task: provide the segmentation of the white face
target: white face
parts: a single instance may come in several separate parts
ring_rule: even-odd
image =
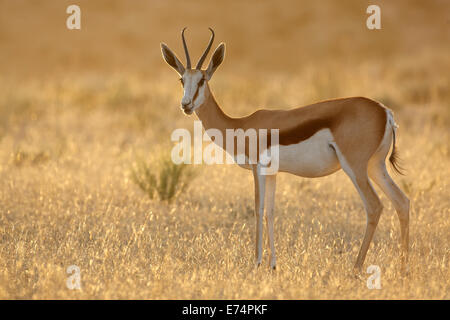
[[[216,49],[206,70],[201,70],[202,64],[211,46],[214,36],[214,31],[211,29],[212,35],[209,45],[200,59],[195,69],[192,69],[188,52],[184,39],[183,32],[182,35],[183,41],[186,52],[187,65],[186,68],[173,52],[163,43],[161,44],[161,48],[164,60],[180,75],[184,91],[183,97],[181,102],[181,106],[186,115],[190,115],[205,102],[205,100],[210,94],[209,88],[207,83],[211,78],[215,71],[222,62],[224,58],[225,50],[225,44],[221,43]]]
[[[194,70],[186,70],[180,80],[182,83],[184,91],[183,97],[181,102],[181,106],[184,112],[188,115],[192,114],[195,109],[202,105],[205,100],[206,89],[207,83],[206,75],[202,71],[198,70]]]

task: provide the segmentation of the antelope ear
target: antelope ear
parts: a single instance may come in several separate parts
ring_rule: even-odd
[[[166,44],[162,43],[161,44],[161,48],[163,57],[166,62],[181,76],[184,74],[185,68],[181,62],[173,52],[168,48]]]
[[[225,44],[221,43],[215,50],[208,67],[206,73],[208,80],[211,79],[211,78],[215,71],[223,61],[225,56]]]

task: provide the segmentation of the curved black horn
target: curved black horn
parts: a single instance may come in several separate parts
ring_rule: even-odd
[[[190,69],[191,67],[191,62],[187,46],[184,35],[184,32],[187,27],[184,27],[182,31],[182,40],[185,53],[186,57],[186,69]]]
[[[203,54],[199,60],[197,64],[196,69],[200,70],[204,61],[206,58],[208,54],[214,40],[214,36],[215,36],[214,32],[212,28],[209,28],[212,34],[208,45],[206,49]]]

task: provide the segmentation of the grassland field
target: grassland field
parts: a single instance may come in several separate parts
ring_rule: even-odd
[[[65,26],[67,1],[0,1],[0,299],[450,299],[450,199],[449,195],[450,153],[450,38],[449,1],[376,1],[382,9],[382,30],[370,31],[365,26],[367,1],[282,1],[229,1],[226,5],[208,1],[104,1],[78,1],[82,11],[82,29],[69,31]],[[179,30],[188,25],[187,39],[194,59],[199,56],[208,39],[207,26],[215,27],[217,43],[227,42],[226,59],[209,84],[227,115],[243,116],[261,108],[289,108],[341,96],[368,96],[391,108],[399,125],[397,143],[406,176],[391,174],[411,200],[409,273],[402,276],[399,267],[399,223],[393,206],[377,187],[385,208],[364,264],[381,266],[381,290],[369,290],[366,284],[368,273],[355,278],[352,269],[363,235],[366,220],[362,203],[355,188],[342,171],[325,178],[307,179],[282,174],[278,176],[275,215],[275,235],[278,263],[276,272],[269,269],[267,251],[260,269],[254,266],[254,232],[253,183],[251,173],[234,165],[193,165],[188,187],[170,201],[148,198],[131,177],[139,158],[157,172],[159,159],[171,151],[170,133],[177,128],[193,129],[194,116],[186,117],[179,108],[182,92],[177,76],[162,60],[158,43],[165,42],[184,60]],[[77,265],[81,272],[81,291],[66,288],[68,266]]]

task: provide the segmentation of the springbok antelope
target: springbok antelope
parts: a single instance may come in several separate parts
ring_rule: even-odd
[[[407,261],[409,236],[409,200],[391,178],[386,168],[385,161],[392,145],[392,152],[389,159],[394,169],[400,173],[395,145],[396,127],[392,112],[380,103],[363,97],[354,97],[328,100],[305,106],[287,110],[259,110],[245,117],[233,118],[225,114],[213,96],[208,82],[224,59],[226,45],[222,42],[215,50],[207,69],[201,69],[214,40],[214,31],[210,28],[212,34],[207,47],[196,65],[195,69],[191,68],[191,62],[184,35],[185,27],[181,33],[186,59],[186,68],[166,44],[161,43],[163,58],[181,76],[180,80],[184,90],[181,106],[185,114],[190,115],[195,112],[205,129],[216,128],[225,135],[225,129],[279,129],[279,171],[310,178],[329,175],[342,168],[354,184],[363,202],[367,221],[364,238],[354,268],[360,271],[382,211],[382,205],[371,183],[370,179],[376,183],[392,202],[397,212],[401,225],[402,265]],[[270,266],[275,270],[276,262],[274,239],[274,203],[276,183],[276,175],[261,175],[261,163],[245,166],[253,171],[255,191],[256,242],[256,265],[260,266],[262,259],[262,235],[264,208],[266,209],[266,222],[270,251]]]

